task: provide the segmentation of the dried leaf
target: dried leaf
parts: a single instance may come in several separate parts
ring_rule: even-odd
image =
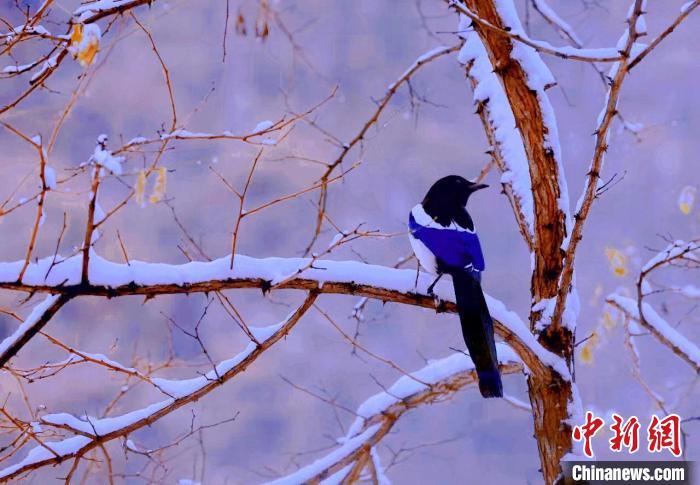
[[[158,174],[155,182],[153,192],[149,198],[149,202],[156,203],[160,201],[164,198],[166,191],[166,179],[167,171],[165,167],[159,167],[157,170]]]
[[[692,186],[686,186],[681,190],[678,201],[680,211],[684,214],[689,215],[693,208],[695,202],[697,189]]]
[[[135,187],[135,196],[137,203],[141,205],[143,204],[147,178],[145,170],[141,170],[138,175]]]
[[[607,257],[611,268],[613,272],[616,276],[623,277],[628,274],[628,267],[627,269],[628,260],[627,256],[619,250],[610,246],[605,249],[606,258]]]
[[[100,48],[101,32],[99,26],[96,24],[82,25],[84,24],[75,24],[72,31],[68,50],[79,63],[85,68],[92,64]]]

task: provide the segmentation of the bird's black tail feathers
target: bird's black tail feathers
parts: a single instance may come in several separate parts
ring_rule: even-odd
[[[479,386],[482,396],[486,398],[503,396],[501,377],[499,370],[494,338],[493,323],[489,313],[481,287],[481,283],[468,272],[454,272],[452,274],[457,306],[465,342],[471,358],[475,365],[479,381]]]

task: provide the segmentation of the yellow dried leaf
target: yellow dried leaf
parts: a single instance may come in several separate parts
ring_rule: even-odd
[[[136,182],[135,189],[134,188],[135,193],[135,197],[138,204],[143,204],[147,178],[145,170],[139,172]]]
[[[579,355],[581,361],[585,364],[592,364],[593,362],[593,349],[587,344],[585,344],[582,349]]]
[[[678,201],[680,211],[684,214],[689,215],[692,210],[695,201],[697,189],[692,186],[686,186],[681,190]]]
[[[166,191],[166,177],[167,171],[165,167],[160,167],[157,169],[158,173],[155,183],[153,191],[148,200],[152,203],[156,203],[160,201],[164,198]]]
[[[608,330],[609,330],[613,329],[616,325],[616,321],[614,320],[610,311],[606,310],[603,314],[602,319],[603,326]]]
[[[84,67],[88,67],[93,61],[96,55],[99,50],[99,41],[95,39],[90,39],[88,42],[86,47],[78,52],[77,58],[80,64]]]
[[[628,272],[627,265],[627,256],[616,248],[609,247],[605,249],[606,258],[607,256],[609,263],[612,270],[615,275],[621,277],[625,276]]]
[[[97,24],[91,24],[87,25],[81,24],[75,24],[72,29],[68,50],[79,63],[85,68],[92,64],[99,50],[101,37],[101,30]]]
[[[590,336],[586,344],[592,346],[590,347],[594,347],[597,346],[600,342],[600,338],[597,332],[593,332]]]
[[[76,46],[82,42],[83,36],[83,24],[74,24],[70,39],[70,46]]]

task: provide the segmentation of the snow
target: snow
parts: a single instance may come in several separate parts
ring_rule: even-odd
[[[565,21],[547,4],[545,0],[533,0],[536,7],[538,9],[547,17],[564,31],[577,45],[582,45],[583,43],[570,25]]]
[[[514,41],[511,56],[519,62],[528,79],[528,86],[536,92],[547,134],[545,136],[545,145],[552,150],[558,166],[558,180],[560,191],[559,206],[565,216],[566,221],[567,233],[571,234],[571,218],[569,208],[569,201],[568,190],[563,163],[563,156],[559,140],[558,128],[554,110],[545,91],[549,87],[555,84],[556,80],[535,49],[520,42]],[[496,0],[496,7],[505,25],[509,27],[512,32],[525,32],[521,23],[516,9],[512,0]]]
[[[356,412],[358,416],[347,432],[346,438],[350,439],[361,431],[367,419],[386,411],[390,407],[403,399],[427,389],[426,384],[434,384],[456,374],[474,369],[474,364],[470,358],[462,353],[454,353],[448,357],[432,361],[422,369],[400,378],[384,392],[379,393],[369,398],[360,405]],[[501,363],[521,362],[510,347],[499,343],[497,347],[497,354]]]
[[[99,0],[92,3],[82,5],[75,10],[74,9],[73,15],[77,18],[79,22],[84,22],[94,15],[102,11],[108,10],[133,3],[134,0]]]
[[[320,482],[323,485],[340,485],[345,477],[346,477],[352,468],[354,464],[349,464],[337,472],[332,475],[328,478]]]
[[[129,141],[126,145],[128,146],[141,144],[148,141],[148,139],[144,137],[140,136],[139,137],[135,137],[130,140]]]
[[[677,288],[677,291],[687,298],[696,299],[700,299],[700,287],[693,285],[690,284]]]
[[[162,140],[166,140],[172,138],[207,138],[217,136],[212,133],[202,132],[191,132],[187,130],[182,129],[178,129],[173,131],[169,133],[162,134],[161,137]]]
[[[700,368],[700,348],[693,343],[675,329],[658,314],[650,304],[643,303],[642,309],[646,322],[664,338],[683,353],[694,364],[696,368]],[[617,305],[634,318],[639,319],[638,304],[637,300],[616,294],[610,294],[607,299]]]
[[[378,453],[375,447],[372,447],[371,452],[371,456],[376,471],[377,477],[377,481],[379,485],[391,485],[391,482],[386,475],[383,467]]]
[[[44,61],[41,68],[31,77],[31,81],[33,82],[39,78],[47,71],[55,68],[57,64],[58,54],[51,57],[46,61]]]
[[[167,399],[119,416],[98,419],[94,417],[84,416],[80,418],[68,413],[47,414],[41,418],[42,423],[47,424],[66,426],[70,427],[84,434],[92,436],[103,436],[118,431],[135,423],[151,416],[174,402],[174,399]]]
[[[231,370],[239,364],[253,352],[258,346],[251,341],[244,350],[233,357],[221,362],[213,369],[208,372],[204,375],[189,379],[175,380],[159,378],[154,378],[150,380],[162,391],[176,399],[182,398],[195,393]]]
[[[95,205],[94,218],[94,224],[98,224],[104,220],[106,216],[106,214],[99,203],[99,202],[96,201]]]
[[[278,324],[265,327],[249,327],[250,331],[257,341],[261,343],[268,339],[284,326],[287,322],[293,313],[292,311],[286,320]]]
[[[534,225],[534,208],[531,189],[531,182],[528,162],[520,132],[517,128],[513,114],[508,100],[497,76],[494,72],[486,51],[477,34],[473,32],[460,34],[466,39],[458,57],[459,61],[465,64],[474,61],[470,74],[477,82],[474,94],[474,101],[488,101],[487,109],[490,122],[494,128],[494,134],[507,169],[502,175],[501,183],[511,184],[515,197],[519,200],[521,208],[529,233],[533,235]],[[463,32],[469,24],[469,18],[462,14],[459,31]]]
[[[280,281],[302,268],[306,268],[295,278],[314,281],[321,287],[327,281],[377,287],[404,293],[424,293],[434,278],[427,273],[420,273],[416,287],[416,271],[412,269],[398,269],[352,261],[315,260],[311,268],[312,258],[255,258],[240,254],[236,255],[234,268],[230,269],[230,255],[208,262],[192,262],[180,264],[149,263],[131,259],[129,265],[106,260],[93,251],[89,261],[89,282],[93,285],[108,289],[138,285],[175,285],[181,287],[211,281],[231,282],[236,280],[257,279],[268,281]],[[25,272],[23,284],[33,286],[69,286],[79,284],[81,279],[82,253],[65,259],[57,255],[56,260],[63,261],[48,272],[55,258],[49,257],[30,263]],[[566,379],[569,374],[565,361],[543,348],[517,314],[508,310],[502,302],[486,295],[487,304],[492,317],[500,322],[547,365],[553,368]],[[20,260],[13,262],[0,262],[0,285],[15,283],[25,261]],[[435,294],[444,301],[454,301],[454,293],[450,281],[441,281],[435,288]]]
[[[31,64],[19,65],[8,65],[3,68],[2,72],[10,74],[11,73],[23,72],[33,67],[34,65],[32,62]]]
[[[39,321],[44,314],[60,297],[59,295],[49,295],[44,300],[44,301],[35,306],[29,315],[19,327],[9,336],[0,343],[0,355],[4,354],[8,348],[23,337],[27,331],[33,328],[35,324]]]
[[[300,469],[293,473],[282,478],[269,482],[268,485],[291,485],[304,483],[352,453],[366,442],[373,437],[375,433],[379,430],[380,425],[373,425],[362,433],[345,442],[342,446],[320,459],[315,461],[309,465]]]
[[[231,358],[223,361],[205,375],[190,379],[176,380],[154,378],[150,381],[170,398],[119,416],[101,419],[85,416],[79,417],[66,413],[49,414],[42,417],[41,422],[45,424],[69,427],[82,434],[102,436],[119,431],[131,425],[149,418],[174,403],[176,399],[183,398],[203,388],[231,370],[246,358],[257,348],[256,344],[250,343],[245,350]],[[261,342],[273,336],[289,319],[288,316],[281,324],[257,328],[254,332]],[[84,356],[101,361],[111,366],[131,372],[136,372],[136,370],[124,366],[117,362],[111,360],[104,355],[81,352]],[[71,355],[71,359],[76,357]]]
[[[667,261],[682,256],[690,259],[697,260],[700,256],[700,244],[693,241],[689,242],[685,242],[681,240],[676,240],[664,250],[660,252],[646,263],[642,268],[642,272],[648,272],[654,267]]]
[[[304,483],[348,456],[363,444],[368,444],[382,424],[373,424],[364,430],[367,420],[387,412],[391,406],[427,389],[433,385],[457,375],[474,369],[474,364],[470,358],[462,353],[454,353],[447,357],[429,362],[426,366],[411,374],[400,377],[391,387],[369,398],[360,405],[355,413],[358,417],[350,427],[345,436],[338,441],[341,446],[322,458],[292,474],[270,483],[277,484],[293,484]],[[387,485],[391,483],[385,473],[376,449],[372,447],[370,452],[377,474],[378,484]],[[496,344],[500,363],[521,363],[511,348],[504,344]],[[322,483],[340,483],[350,469],[351,463]],[[519,406],[527,408],[527,404],[511,398]]]
[[[422,63],[428,60],[433,57],[440,55],[449,51],[452,48],[448,46],[438,46],[421,55],[410,65],[398,79],[390,84],[387,89],[390,91],[396,88],[397,85],[401,82],[414,70]]]
[[[139,372],[136,369],[122,365],[122,364],[109,358],[103,354],[93,353],[86,352],[81,350],[79,353],[81,357],[83,356],[90,359],[101,362],[111,367],[123,370],[123,371],[131,373],[135,373]],[[74,355],[70,357],[75,357]]]
[[[259,346],[251,341],[244,350],[231,358],[221,362],[206,374],[194,378],[177,380],[158,378],[152,378],[151,382],[163,392],[169,396],[176,399],[182,398],[192,394],[200,390],[212,382],[218,379],[233,369],[249,356]],[[261,344],[273,336],[286,324],[295,312],[291,312],[282,322],[274,325],[263,327],[249,327],[249,329],[257,341]]]
[[[55,190],[57,185],[56,174],[54,169],[50,165],[45,165],[44,170],[44,179],[47,189],[51,190]]]
[[[105,143],[98,140],[98,144],[95,148],[94,152],[91,158],[95,163],[112,173],[116,175],[121,175],[122,171],[121,163],[124,161],[124,157],[114,157],[111,152],[105,149],[103,145]]]
[[[268,120],[264,120],[264,121],[259,122],[256,126],[253,131],[255,133],[259,133],[267,130],[273,127],[274,125],[273,121]]]
[[[681,6],[680,11],[683,15],[684,14],[689,11],[689,10],[693,5],[697,3],[697,1],[696,0],[692,0],[685,3]]]
[[[52,450],[58,455],[67,457],[72,455],[90,442],[90,438],[82,436],[75,436],[73,437],[59,441],[49,441],[43,440],[43,444],[50,449],[49,451],[43,446],[37,446],[30,450],[26,457],[21,461],[16,464],[0,470],[0,479],[8,476],[19,470],[23,467],[39,463],[45,460],[49,460],[56,457],[50,450]]]

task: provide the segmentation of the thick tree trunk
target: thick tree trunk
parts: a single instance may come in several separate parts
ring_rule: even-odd
[[[566,235],[565,215],[559,203],[561,193],[559,167],[553,151],[548,143],[548,130],[542,103],[537,92],[528,85],[527,73],[521,64],[511,56],[513,47],[511,39],[501,31],[506,28],[494,0],[462,0],[469,10],[495,28],[474,21],[472,25],[483,43],[506,94],[523,140],[531,177],[535,217],[534,252],[535,260],[531,284],[532,302],[556,297],[563,264],[562,244]],[[556,483],[561,473],[560,459],[571,449],[571,428],[566,421],[569,416],[568,407],[572,397],[572,384],[551,369],[546,372],[532,374],[528,381],[535,431],[545,483]],[[570,330],[562,326],[561,322],[553,321],[539,336],[540,342],[549,350],[564,358],[570,367],[573,351],[573,340]],[[541,312],[534,312],[529,316],[533,330],[541,317]]]

